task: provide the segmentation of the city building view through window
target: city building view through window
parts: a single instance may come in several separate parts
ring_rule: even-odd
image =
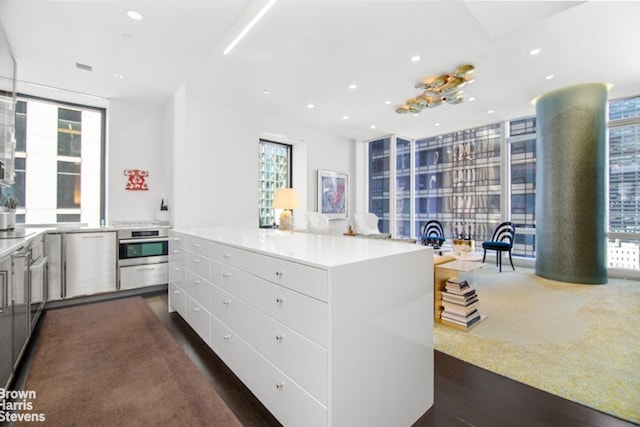
[[[423,139],[411,140],[394,135],[367,141],[367,158],[368,210],[378,215],[380,231],[399,237],[419,237],[423,226],[429,219],[438,219],[444,226],[446,239],[463,238],[474,240],[477,247],[490,238],[495,227],[502,221],[513,221],[517,227],[514,256],[535,258],[536,138],[536,117],[526,117]],[[640,270],[640,96],[609,101],[608,133],[609,155],[609,194],[608,213],[609,223],[608,264],[610,268]]]

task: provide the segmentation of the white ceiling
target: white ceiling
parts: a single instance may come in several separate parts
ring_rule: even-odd
[[[282,116],[350,138],[365,139],[392,133],[417,138],[533,114],[532,99],[551,90],[581,83],[611,82],[610,99],[640,93],[640,2],[596,1],[592,2],[367,0],[279,0],[227,57],[221,54],[227,45],[267,0],[0,0],[0,22],[6,33],[18,64],[19,91],[33,93],[34,83],[106,98],[132,98],[163,103],[186,79],[202,98],[259,114]],[[464,88],[466,96],[477,100],[429,109],[416,116],[394,113],[406,99],[420,94],[414,84],[431,75],[448,72],[465,63],[476,65],[475,82]],[[129,8],[142,12],[145,20],[135,23],[124,14]],[[76,69],[76,62],[94,67],[92,72]],[[528,54],[533,47],[543,50],[536,57]],[[421,61],[411,62],[412,55],[421,55]],[[113,73],[123,73],[124,79],[113,78]],[[350,83],[358,84],[355,90],[348,89]]]

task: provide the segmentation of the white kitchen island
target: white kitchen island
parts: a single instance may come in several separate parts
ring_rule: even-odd
[[[180,314],[200,336],[249,388],[284,426],[410,426],[433,405],[433,254],[431,248],[403,242],[243,228],[172,229],[170,237],[170,264],[169,307]]]

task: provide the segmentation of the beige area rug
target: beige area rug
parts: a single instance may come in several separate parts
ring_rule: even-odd
[[[437,324],[435,328],[435,349],[473,364],[562,397],[629,421],[640,424],[640,282],[617,279],[610,279],[607,285],[587,285],[563,283],[541,278],[535,275],[533,269],[517,268],[516,272],[505,270],[501,273],[492,265],[488,264],[467,279],[474,280],[480,303],[480,311],[488,317],[468,333]]]
[[[164,326],[141,298],[135,297],[48,311],[44,317],[31,367],[26,381],[25,392],[29,392],[21,415],[24,420],[41,420],[43,425],[58,426],[195,426],[240,427],[240,422],[198,370]],[[32,421],[20,423],[16,426],[33,425]]]

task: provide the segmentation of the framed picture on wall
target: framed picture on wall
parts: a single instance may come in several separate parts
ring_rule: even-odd
[[[318,189],[317,193],[318,201],[318,211],[326,216],[330,219],[348,219],[348,175],[329,171],[318,170]]]

